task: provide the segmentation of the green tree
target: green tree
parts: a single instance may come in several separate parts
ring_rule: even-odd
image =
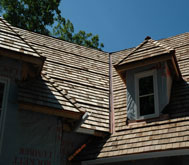
[[[86,32],[81,30],[77,33],[74,33],[74,27],[72,23],[71,23],[69,19],[68,20],[64,19],[66,18],[60,17],[56,19],[57,23],[53,30],[53,35],[63,40],[64,40],[81,45],[88,47],[94,48],[96,49],[100,49],[104,47],[103,43],[99,43],[99,37],[98,35],[94,35],[94,37],[92,33],[86,33]]]
[[[43,34],[49,35],[49,31],[46,26],[50,26],[53,25],[55,18],[56,15],[60,15],[61,11],[58,9],[59,3],[60,5],[60,0],[0,0],[0,5],[4,13],[3,12],[3,17],[10,23],[14,26],[16,26],[24,29],[29,30]]]
[[[61,0],[0,0],[0,9],[3,16],[8,22],[14,26],[15,26],[28,30],[36,32],[47,35],[51,34],[49,30],[48,31],[48,26],[49,26],[53,27],[53,31],[52,35],[64,40],[85,46],[94,48],[99,49],[103,48],[104,47],[103,43],[99,44],[99,39],[98,35],[92,35],[92,33],[87,33],[84,31],[79,31],[78,33],[74,33],[74,27],[70,20],[67,20],[61,16],[61,12],[58,8]]]

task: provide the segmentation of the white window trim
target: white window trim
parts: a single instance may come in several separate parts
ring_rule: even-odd
[[[4,127],[6,115],[7,108],[8,96],[10,83],[10,79],[8,78],[0,77],[0,83],[4,83],[5,85],[3,96],[2,106],[2,110],[0,118],[0,153],[1,155],[2,145],[4,133]]]
[[[159,115],[159,107],[158,94],[157,77],[157,70],[149,70],[151,71],[147,71],[138,73],[135,74],[135,95],[136,107],[136,111],[135,109],[137,120],[139,120],[151,118],[158,117]],[[153,76],[153,80],[154,94],[154,98],[155,112],[154,114],[144,115],[145,116],[140,116],[139,99],[139,82],[138,80],[143,77],[147,77],[148,76]]]

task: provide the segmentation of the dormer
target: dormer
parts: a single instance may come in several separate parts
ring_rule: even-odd
[[[177,62],[175,54],[175,50],[165,45],[164,45],[157,41],[152,40],[150,37],[146,37],[144,41],[138,46],[130,52],[127,56],[114,66],[119,74],[126,85],[127,91],[127,116],[129,120],[144,120],[152,118],[156,118],[160,116],[163,110],[169,102],[170,99],[172,82],[181,79],[181,74]]]
[[[17,67],[17,68],[21,68],[21,72],[19,78],[19,79],[24,80],[25,80],[39,76],[41,73],[45,59],[38,51],[32,47],[30,43],[27,42],[19,31],[8,23],[7,21],[0,17],[0,51],[1,71],[4,70],[9,67],[9,70],[13,70],[13,64],[18,66]]]

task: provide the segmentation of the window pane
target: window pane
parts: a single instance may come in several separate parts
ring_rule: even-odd
[[[0,110],[2,107],[3,96],[4,88],[4,84],[2,83],[0,83]]]
[[[141,97],[139,101],[140,101],[140,114],[141,116],[145,115],[154,114],[155,113],[154,102],[154,95],[149,96]]]
[[[139,96],[147,94],[154,93],[153,88],[153,76],[147,76],[149,77],[144,77],[139,79]]]

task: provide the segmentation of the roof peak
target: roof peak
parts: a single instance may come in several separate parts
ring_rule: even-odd
[[[146,36],[145,40],[148,40],[152,38],[150,36]]]
[[[140,57],[140,61],[141,60],[141,56],[139,56],[139,59],[138,56],[136,55],[140,50],[140,52],[143,51],[143,52],[148,51],[145,53],[149,53],[149,49],[153,49],[152,48],[156,49],[158,46],[161,50],[161,53],[169,53],[174,50],[174,49],[169,46],[166,45],[161,43],[158,41],[151,39],[151,37],[149,36],[147,36],[144,41],[140,44],[134,49],[124,58],[115,65],[121,65],[127,63],[129,61],[131,62],[132,61],[133,63],[133,57],[130,57],[134,55],[135,58],[139,60]],[[156,51],[157,51],[156,54],[157,56],[158,51],[160,51],[160,50],[155,50]],[[129,58],[131,58],[132,60],[130,61]],[[152,55],[148,56],[151,57],[152,57]],[[149,45],[147,46],[146,46],[144,45]],[[152,46],[148,46],[150,45]]]

